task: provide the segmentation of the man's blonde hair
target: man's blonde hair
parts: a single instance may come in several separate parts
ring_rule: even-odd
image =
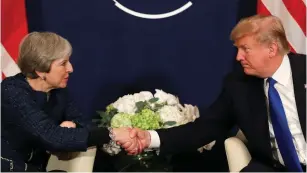
[[[49,73],[51,64],[54,60],[66,57],[66,56],[70,56],[72,52],[72,48],[70,43],[64,38],[54,33],[50,32],[32,32],[25,36],[21,42],[19,48],[19,52],[18,59],[17,63],[21,71],[26,77],[33,78],[38,78],[36,71]]]
[[[278,53],[282,55],[287,54],[290,50],[290,49],[286,36],[284,28],[281,21],[278,17],[270,15],[253,15],[255,16],[248,17],[241,20],[239,22],[233,29],[230,36],[231,40],[235,42],[245,36],[249,35],[254,36],[255,39],[258,43],[263,44],[268,44],[268,45],[274,42],[276,42],[278,46]]]

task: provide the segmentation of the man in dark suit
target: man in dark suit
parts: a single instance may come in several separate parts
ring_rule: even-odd
[[[226,134],[233,126],[237,125],[245,135],[248,141],[248,147],[252,157],[252,161],[241,171],[301,171],[305,169],[306,163],[306,92],[305,84],[306,82],[306,56],[297,54],[289,53],[289,48],[284,29],[279,19],[274,16],[265,16],[255,15],[240,21],[232,31],[231,38],[238,49],[236,60],[240,62],[244,70],[244,73],[231,73],[225,79],[222,91],[217,100],[193,123],[169,129],[162,129],[154,131],[143,131],[139,129],[135,129],[131,131],[139,140],[142,144],[144,148],[160,148],[160,154],[180,152],[184,150],[194,149],[199,147],[214,140],[219,136]],[[127,152],[136,153],[137,149],[132,149],[123,144]]]

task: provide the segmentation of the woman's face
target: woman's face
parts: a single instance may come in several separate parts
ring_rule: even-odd
[[[53,61],[51,64],[50,72],[48,73],[46,73],[45,78],[46,82],[53,88],[65,88],[67,85],[68,80],[69,76],[70,75],[68,74],[73,72],[73,68],[71,63],[69,61],[69,57],[64,57],[66,58],[61,58]]]

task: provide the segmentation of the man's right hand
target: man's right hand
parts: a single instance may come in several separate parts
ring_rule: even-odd
[[[130,132],[130,137],[132,138],[136,138],[138,142],[138,147],[137,149],[125,148],[125,149],[128,153],[129,154],[134,154],[132,155],[139,154],[146,148],[148,148],[151,142],[151,137],[149,132],[145,130],[142,130],[138,128],[133,128]]]

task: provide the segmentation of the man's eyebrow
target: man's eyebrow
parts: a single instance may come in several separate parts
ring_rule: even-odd
[[[242,48],[246,48],[249,47],[245,44],[241,45],[237,46],[239,47]]]

